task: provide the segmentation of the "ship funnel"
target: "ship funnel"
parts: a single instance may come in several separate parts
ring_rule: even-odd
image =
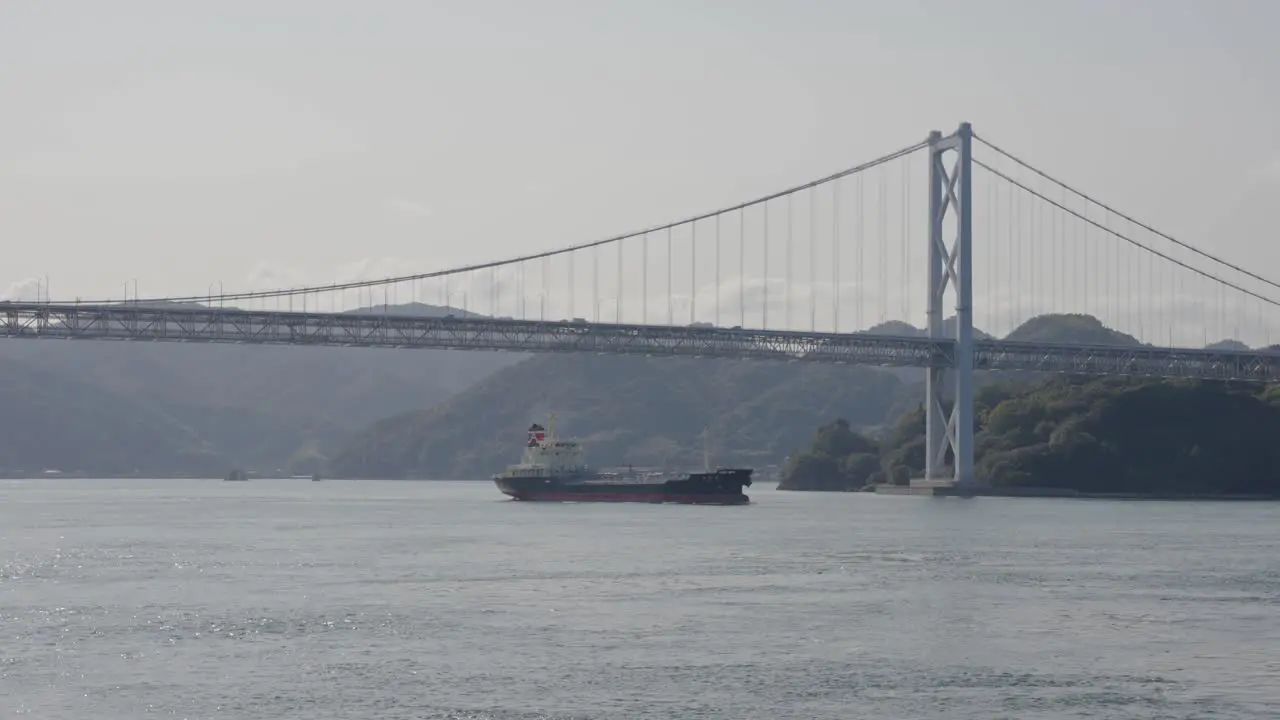
[[[530,426],[528,431],[527,444],[528,447],[535,447],[542,443],[546,438],[546,430],[540,425],[535,423]]]

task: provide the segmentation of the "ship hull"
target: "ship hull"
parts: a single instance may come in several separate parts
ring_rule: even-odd
[[[723,470],[706,473],[697,473],[681,478],[655,483],[598,481],[590,478],[558,477],[525,477],[497,476],[494,481],[499,490],[514,500],[550,502],[589,502],[721,505],[744,505],[751,501],[742,489],[751,484],[750,476],[753,471],[749,470]]]

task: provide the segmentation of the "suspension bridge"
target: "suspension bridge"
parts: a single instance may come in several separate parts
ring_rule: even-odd
[[[1280,380],[1280,353],[1271,349],[1280,285],[1150,226],[1065,183],[963,125],[947,136],[935,131],[924,140],[855,167],[732,206],[602,240],[498,261],[396,277],[305,287],[145,298],[0,303],[0,338],[123,340],[713,357],[925,368],[926,481],[973,486],[974,371],[1003,370],[1268,382]],[[1097,317],[1087,337],[1071,342],[1037,336],[1035,318],[1049,313]]]

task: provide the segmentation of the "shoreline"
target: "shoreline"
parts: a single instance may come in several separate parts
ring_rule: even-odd
[[[199,481],[239,482],[292,480],[297,481],[313,482],[312,476],[297,476],[275,475],[264,476],[250,475],[246,480],[228,481],[225,477],[205,476],[172,476],[85,474],[66,473],[57,475],[0,475],[0,480],[21,481],[93,480]],[[319,481],[384,481],[407,482],[491,482],[490,479],[426,478],[365,478],[331,477],[322,475]]]
[[[1163,501],[1197,502],[1212,501],[1237,502],[1280,502],[1280,495],[1260,494],[1149,493],[1107,493],[1087,492],[1058,488],[1014,487],[983,487],[964,492],[948,485],[934,486],[912,486],[876,485],[871,491],[878,495],[926,497],[956,497],[961,498],[982,497],[1044,498],[1086,500]]]
[[[877,495],[907,497],[945,497],[966,499],[980,497],[999,497],[1045,499],[1190,502],[1280,502],[1280,495],[1256,494],[1190,494],[1168,493],[1095,493],[1056,488],[1016,487],[982,487],[964,493],[948,485],[928,485],[906,486],[881,484],[856,490],[794,490],[772,486],[771,491],[791,493],[872,493]],[[69,474],[28,476],[8,475],[0,476],[0,481],[119,480],[229,482],[223,477],[112,475]],[[367,481],[388,482],[488,483],[488,479],[434,478],[363,478],[322,477],[320,481],[362,482]],[[256,476],[240,482],[267,481],[280,481],[315,482],[309,477],[287,476]]]

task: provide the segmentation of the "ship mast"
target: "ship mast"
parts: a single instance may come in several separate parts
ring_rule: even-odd
[[[704,471],[709,473],[711,470],[710,454],[709,437],[710,439],[709,425],[704,425],[703,437],[704,443]]]

